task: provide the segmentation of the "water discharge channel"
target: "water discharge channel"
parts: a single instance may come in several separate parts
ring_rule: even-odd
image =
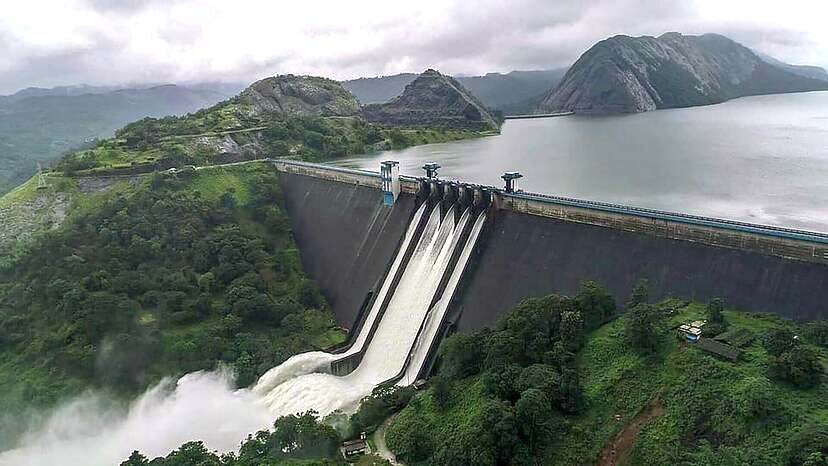
[[[361,399],[370,394],[374,387],[385,382],[408,385],[415,381],[426,363],[440,330],[443,319],[485,222],[485,212],[475,214],[472,209],[455,204],[445,209],[439,202],[424,202],[415,213],[392,263],[351,346],[343,353],[314,352],[297,355],[262,376],[253,389],[276,417],[313,410],[324,416],[337,411],[349,413],[356,409]],[[352,372],[340,376],[332,373],[332,366],[348,358],[359,361]]]

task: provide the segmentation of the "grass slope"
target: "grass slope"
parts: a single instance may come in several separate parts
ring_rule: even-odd
[[[37,95],[0,99],[0,194],[8,191],[31,176],[37,169],[37,162],[48,164],[65,153],[91,141],[95,138],[110,137],[116,129],[131,121],[147,116],[180,115],[214,104],[229,95],[207,89],[200,89],[169,85],[142,89],[128,89],[79,95]]]
[[[187,165],[209,165],[271,157],[287,157],[319,162],[335,158],[387,149],[398,149],[413,145],[450,141],[484,135],[488,133],[437,128],[410,129],[385,127],[367,122],[359,117],[326,117],[303,115],[283,115],[258,111],[242,97],[237,97],[183,117],[148,118],[132,123],[117,131],[114,138],[100,141],[93,147],[67,155],[55,168],[69,175],[115,172],[143,172]]]

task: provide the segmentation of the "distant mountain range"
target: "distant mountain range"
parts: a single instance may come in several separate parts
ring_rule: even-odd
[[[761,58],[751,50],[726,37],[715,34],[688,36],[677,33],[668,33],[658,37],[640,37],[616,36],[599,42],[582,55],[566,74],[558,86],[548,92],[536,109],[537,113],[573,111],[577,113],[623,113],[711,104],[742,96],[820,90],[828,90],[828,80],[823,79],[824,70],[814,67],[795,66]]]
[[[28,88],[9,96],[0,96],[0,195],[32,175],[36,170],[37,162],[50,162],[69,150],[80,146],[94,139],[111,136],[116,129],[127,123],[144,117],[185,114],[216,103],[235,95],[241,88],[237,85],[222,83],[196,83],[189,86],[165,85],[132,89],[121,89],[105,86],[65,86],[48,89],[40,88]]]
[[[760,52],[755,52],[762,60],[770,64],[784,69],[793,73],[801,76],[824,81],[828,81],[828,72],[821,67],[808,65],[794,65],[786,63]]]
[[[439,90],[447,95],[416,91],[418,103],[437,97],[437,105],[445,104],[444,98],[450,93],[473,114],[468,123],[478,116],[488,127],[496,117],[482,107],[507,115],[569,111],[581,113],[622,113],[717,103],[740,96],[828,89],[828,73],[820,67],[791,65],[751,50],[721,35],[686,36],[678,33],[668,33],[658,37],[616,36],[599,42],[582,55],[571,68],[486,74],[482,76],[458,76],[452,79],[441,74]],[[204,82],[181,85],[147,85],[124,89],[117,86],[64,86],[52,88],[28,88],[7,96],[0,96],[0,194],[29,177],[36,169],[36,163],[53,161],[63,153],[99,138],[108,137],[119,127],[144,117],[187,114],[237,95],[245,86],[240,84]],[[421,74],[405,73],[396,75],[343,81],[342,86],[353,94],[366,109],[366,116],[387,122],[404,121],[415,126],[418,120],[435,122],[425,107],[417,109],[397,99]],[[446,104],[444,117],[458,109]],[[434,76],[420,84],[438,82]],[[279,102],[288,102],[286,94],[279,97]],[[429,87],[424,85],[418,91],[428,91]],[[397,104],[379,106],[393,101]]]
[[[537,105],[547,91],[558,83],[565,73],[567,69],[553,69],[534,71],[514,71],[505,74],[497,73],[489,73],[483,76],[455,76],[456,80],[484,103],[488,108],[508,114],[526,113]],[[343,82],[343,86],[354,94],[363,105],[386,102],[401,94],[406,86],[420,75],[412,73],[404,73],[390,76],[356,79]]]

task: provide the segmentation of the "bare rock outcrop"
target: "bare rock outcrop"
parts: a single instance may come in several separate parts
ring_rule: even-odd
[[[333,116],[351,116],[359,114],[360,108],[358,100],[338,82],[326,78],[307,76],[281,75],[264,79],[254,83],[240,94],[241,101],[249,105],[255,114],[264,114],[268,113],[298,115]]]
[[[560,83],[546,95],[537,109],[536,113],[568,112],[585,113],[628,113],[670,108],[712,104],[742,96],[828,89],[828,83],[796,74],[762,60],[751,50],[726,37],[715,34],[688,36],[673,32],[657,37],[640,37],[616,36],[599,42],[582,55],[570,69]]]

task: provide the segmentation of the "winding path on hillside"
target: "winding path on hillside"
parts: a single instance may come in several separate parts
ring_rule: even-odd
[[[395,413],[384,421],[377,429],[374,434],[373,440],[376,447],[376,454],[385,459],[395,466],[405,466],[403,463],[399,462],[387,446],[385,439],[385,435],[389,426],[400,413]]]

